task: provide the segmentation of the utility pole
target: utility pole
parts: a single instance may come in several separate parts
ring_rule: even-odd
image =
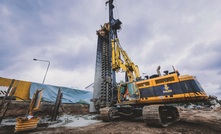
[[[45,75],[43,79],[42,85],[43,84],[44,84],[47,74],[50,64],[50,61],[46,60],[37,59],[33,59],[34,61],[38,61],[47,62],[48,64]]]

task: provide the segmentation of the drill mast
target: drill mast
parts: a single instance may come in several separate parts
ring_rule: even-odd
[[[90,106],[90,112],[98,112],[100,108],[106,107],[111,105],[113,100],[113,89],[116,85],[116,77],[114,69],[113,71],[111,66],[112,60],[111,62],[112,56],[112,50],[111,41],[115,38],[117,37],[117,30],[120,29],[121,22],[117,19],[116,21],[113,17],[113,8],[114,10],[113,0],[106,1],[106,5],[109,4],[109,22],[104,24],[101,28],[101,29],[97,31],[98,39],[97,48],[96,63],[95,70],[94,89],[92,103]]]

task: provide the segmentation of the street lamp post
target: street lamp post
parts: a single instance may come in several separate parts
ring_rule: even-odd
[[[48,64],[44,78],[42,83],[43,85],[46,78],[47,73],[50,65],[50,61],[38,59],[34,59],[32,60],[37,61],[48,62]]]

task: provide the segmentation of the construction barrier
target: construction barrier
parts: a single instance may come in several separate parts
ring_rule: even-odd
[[[12,87],[16,87],[16,92],[15,90],[14,96],[16,96],[16,100],[30,100],[29,93],[30,95],[30,90],[31,82],[23,81],[19,80],[15,80],[15,81]],[[0,97],[6,96],[5,95],[10,84],[12,80],[13,79],[4,78],[0,77]],[[10,96],[10,93],[9,94]]]
[[[25,81],[19,80],[15,80],[13,84],[12,88],[15,88],[16,86],[15,92],[13,96],[16,96],[16,100],[30,100],[37,89],[43,89],[42,100],[42,101],[55,102],[57,97],[58,89],[61,88],[61,92],[63,93],[62,99],[62,103],[74,103],[89,104],[93,94],[89,91],[76,89],[65,87],[60,87],[52,85],[43,84],[32,82]],[[4,97],[12,81],[12,79],[4,78],[0,77],[0,97]],[[8,96],[11,96],[10,92]]]

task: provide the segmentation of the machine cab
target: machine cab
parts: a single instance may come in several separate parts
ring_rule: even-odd
[[[130,101],[132,102],[140,99],[140,92],[135,82],[128,82],[126,83],[120,84],[118,87],[118,103],[124,102],[126,101]]]

